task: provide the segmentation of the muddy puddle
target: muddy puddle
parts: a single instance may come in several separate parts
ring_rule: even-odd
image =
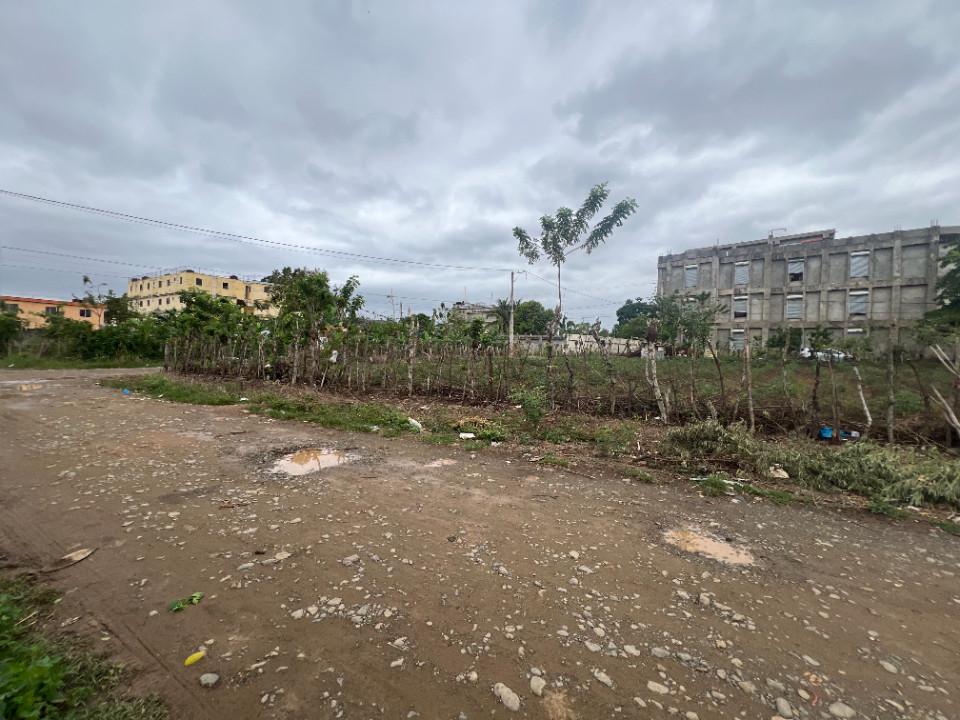
[[[305,448],[281,457],[274,462],[271,472],[291,476],[301,476],[332,468],[351,462],[356,458],[342,451],[331,448]]]
[[[753,565],[755,561],[753,556],[749,551],[713,537],[696,529],[672,529],[664,533],[664,539],[670,544],[686,552],[699,554],[726,564],[742,566]]]

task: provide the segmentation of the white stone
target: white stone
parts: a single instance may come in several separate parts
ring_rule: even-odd
[[[655,693],[660,694],[669,694],[669,688],[661,683],[654,681],[648,681],[647,686],[648,690]]]
[[[608,687],[612,688],[613,682],[611,678],[606,673],[599,669],[594,669],[592,674],[597,681],[607,686]]]
[[[507,709],[516,712],[520,710],[520,700],[519,696],[503,683],[496,683],[493,687],[493,693]]]
[[[542,696],[544,688],[546,687],[546,682],[543,678],[538,676],[533,676],[530,681],[530,686],[531,692],[538,697]]]
[[[828,709],[833,716],[838,718],[845,719],[854,718],[857,713],[849,706],[842,702],[837,701],[831,704]]]

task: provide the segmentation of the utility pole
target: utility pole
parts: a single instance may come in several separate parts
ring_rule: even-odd
[[[513,356],[514,348],[514,279],[515,273],[511,270],[510,277],[510,302],[509,326],[508,335],[508,353],[511,358]]]

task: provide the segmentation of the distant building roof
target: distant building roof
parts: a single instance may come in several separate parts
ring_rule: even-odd
[[[5,302],[20,303],[32,303],[48,305],[69,306],[92,307],[103,307],[103,305],[87,303],[76,300],[62,300],[45,298],[41,298],[17,296],[0,295],[0,300]]]

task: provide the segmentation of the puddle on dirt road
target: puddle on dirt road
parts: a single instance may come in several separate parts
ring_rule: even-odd
[[[306,448],[283,456],[273,463],[272,472],[285,474],[291,476],[300,476],[335,467],[350,462],[355,459],[342,451],[330,448]]]
[[[694,529],[675,529],[664,532],[664,540],[684,551],[699,554],[726,564],[737,565],[754,565],[754,557],[749,551],[735,546],[725,541],[717,539]]]

